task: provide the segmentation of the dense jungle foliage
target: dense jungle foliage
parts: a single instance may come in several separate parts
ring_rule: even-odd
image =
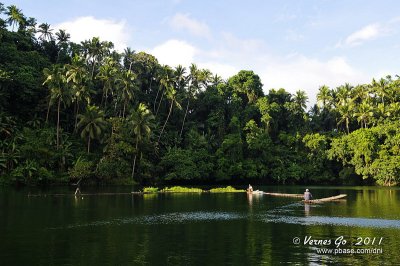
[[[0,3],[0,182],[6,184],[27,184],[82,183],[143,184],[211,184],[218,183],[241,184],[247,182],[263,184],[367,184],[396,185],[400,178],[400,78],[390,76],[364,84],[353,86],[347,83],[336,88],[320,87],[316,105],[307,110],[308,97],[303,90],[292,94],[281,88],[267,91],[268,79],[264,86],[258,75],[249,70],[243,70],[226,80],[206,69],[199,69],[194,63],[188,67],[160,65],[154,56],[127,48],[121,53],[114,50],[113,43],[94,37],[81,43],[69,42],[70,36],[64,29],[54,32],[50,25],[25,16],[20,9],[13,5],[7,7]]]

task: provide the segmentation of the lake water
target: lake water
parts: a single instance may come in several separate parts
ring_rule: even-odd
[[[400,190],[395,188],[355,187],[310,187],[315,199],[340,194],[347,194],[347,200],[317,204],[305,204],[294,198],[281,198],[264,195],[249,196],[244,193],[209,194],[185,194],[187,193],[130,195],[131,187],[83,188],[81,192],[92,194],[75,197],[72,188],[52,188],[45,191],[31,188],[16,190],[12,188],[0,188],[0,265],[275,265],[279,264],[302,265],[397,265],[400,261]],[[254,187],[268,192],[302,193],[305,187]],[[122,194],[104,194],[109,192]]]

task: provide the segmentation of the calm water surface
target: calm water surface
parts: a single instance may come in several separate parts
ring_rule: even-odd
[[[347,200],[308,205],[292,198],[280,198],[263,195],[248,196],[244,193],[214,194],[162,194],[130,195],[131,187],[112,188],[83,188],[83,193],[94,193],[75,198],[73,188],[52,188],[45,191],[29,188],[18,190],[10,188],[0,188],[0,265],[275,265],[279,264],[300,265],[397,265],[400,261],[400,190],[391,188],[357,187],[310,187],[315,199],[340,194],[348,194]],[[265,191],[288,193],[302,193],[305,187],[254,187]],[[380,254],[343,254],[349,252],[375,252]],[[117,192],[126,194],[98,194],[107,192]],[[320,254],[325,251],[333,254]]]

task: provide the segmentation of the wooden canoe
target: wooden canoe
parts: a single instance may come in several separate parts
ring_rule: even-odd
[[[302,194],[290,194],[280,193],[276,193],[264,192],[264,194],[272,196],[285,197],[300,198],[304,198],[304,195]]]
[[[308,201],[304,200],[303,201],[303,202],[308,203],[316,203],[329,201],[333,201],[341,199],[346,197],[348,195],[346,194],[340,194],[340,195],[324,198],[319,199],[307,200]]]

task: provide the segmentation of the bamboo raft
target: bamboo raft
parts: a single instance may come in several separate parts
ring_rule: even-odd
[[[302,194],[294,194],[276,193],[264,192],[264,194],[272,196],[285,197],[300,198],[304,198],[304,195]]]
[[[303,202],[308,203],[317,203],[329,201],[333,201],[342,199],[346,197],[348,195],[346,194],[340,194],[340,195],[324,198],[319,199],[307,200],[308,201],[304,200],[303,201]]]

